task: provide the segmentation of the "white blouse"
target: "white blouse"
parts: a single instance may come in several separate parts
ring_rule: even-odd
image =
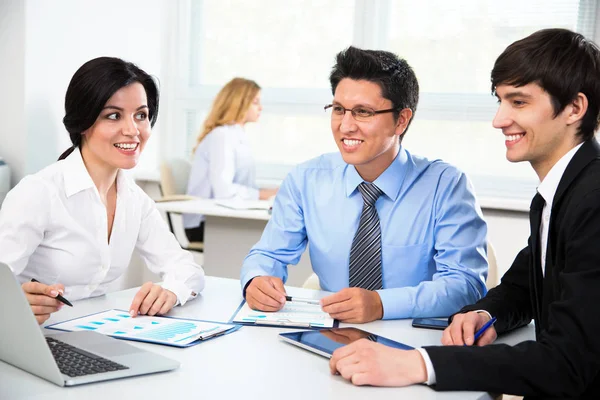
[[[196,149],[188,181],[187,194],[208,199],[234,199],[259,200],[259,190],[256,183],[256,167],[247,133],[241,125],[232,124],[218,127],[209,132]],[[183,214],[184,228],[196,228],[203,219],[203,215],[195,214]]]
[[[22,283],[34,278],[46,284],[61,283],[65,285],[65,297],[74,300],[105,294],[109,284],[121,276],[129,264],[134,249],[136,249],[152,272],[160,274],[164,282],[163,287],[175,293],[180,305],[196,296],[204,287],[204,270],[194,262],[191,254],[181,248],[150,198],[121,170],[117,176],[117,203],[110,241],[108,241],[107,214],[106,209],[92,180],[85,167],[80,151],[76,149],[72,154],[35,174],[26,177],[8,193],[0,210],[0,261],[8,264]]]

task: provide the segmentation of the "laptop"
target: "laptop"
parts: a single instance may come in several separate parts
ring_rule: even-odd
[[[92,331],[70,332],[44,336],[42,330],[34,316],[20,284],[7,264],[0,263],[0,301],[4,306],[4,320],[0,325],[0,360],[61,386],[71,386],[172,370],[179,367],[179,362],[139,348],[124,342]]]

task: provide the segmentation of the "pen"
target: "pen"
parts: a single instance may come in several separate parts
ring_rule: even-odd
[[[55,298],[59,301],[71,307],[73,307],[73,305],[65,298],[59,293]],[[35,282],[40,283],[39,281],[32,277],[31,282]]]
[[[315,299],[299,298],[300,297],[285,296],[287,301],[303,302],[305,303],[319,305],[320,303],[320,301]]]
[[[479,329],[475,334],[473,343],[475,343],[486,330],[495,323],[497,318],[495,317],[494,317],[490,320]]]

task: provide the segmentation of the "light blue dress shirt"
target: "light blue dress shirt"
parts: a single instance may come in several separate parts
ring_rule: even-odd
[[[453,166],[438,160],[432,161],[412,155],[402,147],[395,161],[373,182],[385,193],[375,202],[381,225],[383,289],[378,291],[383,305],[384,319],[449,316],[464,306],[476,302],[486,293],[485,281],[487,276],[486,236],[487,228],[467,177]],[[244,261],[241,273],[242,289],[255,276],[275,276],[287,280],[287,264],[297,264],[308,243],[313,271],[318,275],[323,290],[337,292],[349,285],[349,255],[353,238],[358,227],[363,201],[357,187],[363,180],[352,165],[346,164],[338,152],[321,156],[295,167],[285,179],[275,199],[272,216],[260,240],[252,249]]]
[[[196,149],[188,183],[187,194],[208,199],[230,199],[259,200],[259,190],[256,184],[256,168],[247,134],[242,126],[235,124],[218,127],[209,132]],[[204,219],[202,215],[196,214],[183,214],[184,228],[194,228],[199,226],[200,222]]]

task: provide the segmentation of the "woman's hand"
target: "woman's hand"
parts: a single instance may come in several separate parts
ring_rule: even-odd
[[[64,304],[61,302],[55,299],[58,294],[64,294],[64,285],[61,284],[47,285],[37,282],[27,282],[22,284],[22,288],[24,292],[38,323],[40,325],[50,318],[51,313],[55,312],[61,309]]]
[[[140,289],[134,298],[130,308],[130,314],[133,318],[139,314],[152,316],[165,314],[173,308],[177,302],[177,296],[172,292],[162,287],[151,282],[146,282]]]

